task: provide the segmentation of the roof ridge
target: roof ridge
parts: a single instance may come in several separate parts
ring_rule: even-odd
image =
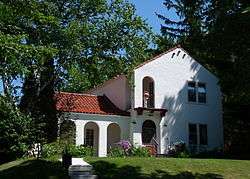
[[[71,92],[57,91],[54,93],[59,94],[70,94],[82,96],[94,96],[98,97],[98,95],[91,94],[85,93],[81,93]],[[99,94],[99,96],[100,96],[100,95]]]

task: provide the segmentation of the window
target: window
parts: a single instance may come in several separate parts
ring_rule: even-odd
[[[196,89],[195,82],[188,82],[188,101],[191,102],[196,102]]]
[[[189,144],[192,145],[206,145],[208,144],[207,129],[207,125],[205,124],[189,124]]]
[[[197,129],[196,124],[189,124],[189,144],[192,145],[197,145]]]
[[[87,146],[94,146],[94,130],[92,129],[86,129],[86,133],[85,144]]]
[[[188,101],[191,102],[206,103],[206,84],[204,83],[197,82],[199,83],[197,83],[193,81],[189,81],[191,82],[188,82]]]
[[[154,108],[154,98],[155,100],[154,93],[154,80],[150,77],[144,77],[143,80],[143,107],[150,108]]]
[[[198,102],[201,103],[206,103],[206,85],[203,83],[198,83]]]
[[[200,145],[207,145],[208,141],[207,140],[207,125],[201,124],[199,126],[199,133],[200,137],[199,135],[200,139]]]

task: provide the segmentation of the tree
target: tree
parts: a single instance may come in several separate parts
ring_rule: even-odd
[[[0,114],[1,118],[0,123],[0,153],[1,163],[19,157],[23,156],[27,151],[29,146],[32,142],[32,122],[31,118],[22,114],[10,101],[7,97],[4,97],[0,96]]]
[[[169,39],[171,43],[171,41],[175,41],[175,44],[181,44],[196,57],[200,56],[199,52],[203,51],[202,50],[202,46],[204,37],[204,32],[207,30],[204,28],[205,16],[204,12],[206,9],[206,1],[202,0],[178,0],[174,1],[170,0],[165,0],[163,4],[168,10],[173,9],[179,17],[180,20],[178,21],[171,20],[171,19],[160,14],[156,14],[160,19],[164,21],[165,24],[161,26],[161,30],[163,38],[163,40]]]

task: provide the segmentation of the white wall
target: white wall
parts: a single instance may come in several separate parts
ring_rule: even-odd
[[[181,49],[178,48],[138,68],[134,72],[134,79],[135,83],[134,94],[134,103],[135,107],[142,107],[142,81],[144,77],[149,76],[153,78],[155,83],[155,108],[165,108],[168,110],[160,125],[162,137],[161,141],[162,145],[161,148],[162,154],[166,150],[166,146],[171,142],[182,140],[188,144],[188,123],[200,123],[208,125],[208,147],[211,148],[222,146],[223,142],[222,117],[221,92],[218,84],[218,79],[199,64]],[[207,83],[206,84],[207,92],[207,104],[196,104],[188,102],[187,93],[187,80],[193,80]],[[175,57],[171,59],[172,53],[175,53]],[[182,54],[186,54],[184,60]],[[176,55],[180,50],[178,58]]]
[[[109,81],[108,81],[103,85],[92,90],[91,91],[90,93],[96,95],[101,95],[105,94],[117,107],[123,110],[127,110],[130,109],[131,102],[130,101],[130,90],[128,81],[125,75],[121,75],[116,78]]]
[[[85,125],[89,122],[93,122],[96,123],[99,129],[98,153],[99,158],[100,157],[105,157],[107,154],[107,129],[110,124],[115,123],[119,125],[121,130],[121,139],[129,139],[129,129],[130,117],[128,116],[105,115],[90,114],[78,113],[77,113],[65,113],[65,118],[66,118],[75,122],[76,126],[76,144],[79,145],[84,144],[84,129]]]

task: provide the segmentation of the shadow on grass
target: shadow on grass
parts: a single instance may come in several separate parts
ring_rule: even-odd
[[[140,167],[136,167],[128,165],[123,166],[119,168],[116,164],[104,161],[95,161],[97,162],[91,162],[92,166],[93,165],[95,172],[94,172],[97,176],[98,174],[98,179],[124,179],[122,178],[131,179],[219,179],[223,178],[222,176],[217,174],[211,173],[202,174],[198,173],[193,174],[193,173],[185,171],[186,172],[181,172],[177,174],[171,174],[165,171],[161,170],[157,170],[154,172],[150,174],[146,174],[142,172]]]
[[[63,169],[61,163],[61,162],[54,161],[38,160],[27,160],[29,161],[25,161],[18,165],[5,169],[0,171],[0,178],[3,179],[68,179],[67,170]]]

